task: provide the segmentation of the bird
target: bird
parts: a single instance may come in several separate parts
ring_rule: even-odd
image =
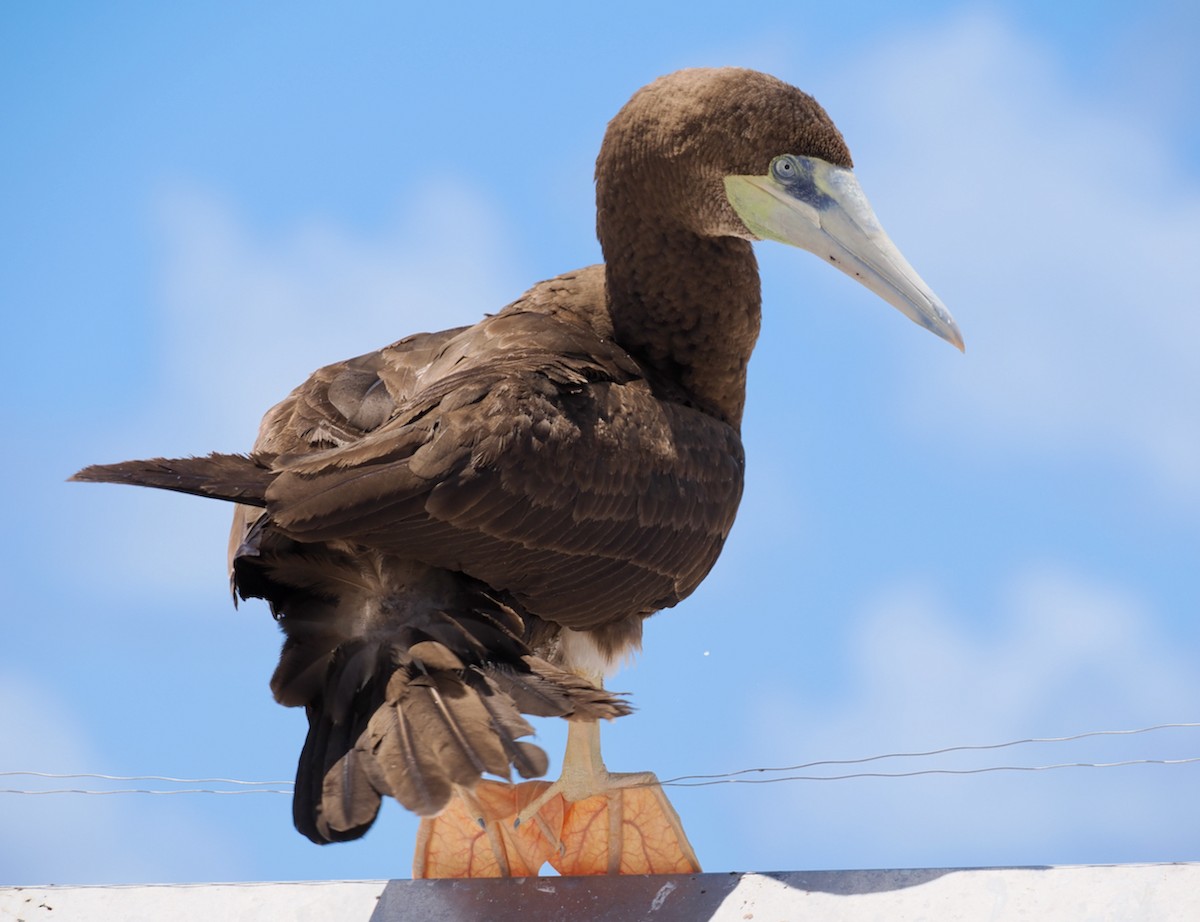
[[[297,830],[321,845],[361,837],[388,796],[420,815],[414,877],[535,875],[547,861],[562,874],[693,872],[701,868],[677,815],[651,772],[611,773],[600,755],[599,723],[631,712],[629,701],[605,688],[605,679],[639,646],[645,619],[688,598],[713,567],[731,531],[743,489],[745,458],[740,435],[749,360],[761,325],[761,288],[753,244],[768,239],[811,251],[961,351],[964,343],[954,319],[883,231],[857,179],[847,144],[827,113],[810,95],[774,77],[739,67],[676,70],[640,88],[609,123],[595,164],[596,226],[604,262],[537,283],[516,300],[471,326],[412,335],[370,353],[322,367],[266,413],[251,451],[92,465],[71,479],[164,488],[235,503],[228,558],[234,599],[265,598],[285,637],[270,687],[280,704],[305,708],[309,727],[297,767],[293,814]],[[538,780],[549,768],[526,716],[566,718],[569,741],[558,781]]]

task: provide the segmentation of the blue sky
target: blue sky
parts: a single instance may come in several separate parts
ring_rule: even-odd
[[[249,447],[262,412],[318,365],[498,309],[535,281],[595,261],[591,168],[606,122],[637,87],[678,66],[736,64],[766,70],[815,94],[845,132],[863,185],[891,236],[956,315],[969,347],[963,357],[806,253],[762,244],[764,333],[750,370],[747,497],[723,559],[695,596],[649,623],[643,656],[610,683],[631,692],[639,711],[604,730],[610,768],[685,775],[1200,719],[1200,378],[1194,273],[1200,245],[1200,15],[1183,3],[799,4],[732,13],[728,4],[530,4],[517,11],[469,3],[411,12],[392,4],[316,5],[7,5],[0,14],[5,144],[0,144],[0,290],[5,320],[4,595],[0,674],[0,770],[290,779],[304,732],[304,715],[275,706],[267,688],[279,634],[262,605],[230,606],[224,568],[228,508],[191,498],[62,482],[84,463]],[[1200,765],[685,788],[672,794],[706,870],[746,870],[1200,860]],[[393,804],[364,841],[319,849],[292,831],[286,796],[2,795],[0,884],[407,877],[416,822]],[[1200,756],[1200,729],[882,765],[889,770]],[[566,734],[542,721],[539,739],[556,755]]]

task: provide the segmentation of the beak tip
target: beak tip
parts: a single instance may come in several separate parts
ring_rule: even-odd
[[[965,353],[965,343],[958,325],[940,300],[935,297],[931,298],[933,305],[931,313],[920,312],[922,315],[921,320],[927,328],[956,348],[962,353]]]
[[[954,337],[952,343],[961,353],[965,354],[965,343],[962,334],[957,325],[951,320],[951,326]]]

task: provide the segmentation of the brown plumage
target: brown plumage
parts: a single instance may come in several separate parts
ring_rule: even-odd
[[[590,657],[612,662],[639,643],[644,618],[687,597],[711,569],[732,526],[742,490],[743,452],[739,436],[748,361],[760,326],[760,292],[750,233],[725,193],[724,176],[767,173],[776,155],[787,153],[849,168],[850,156],[833,123],[810,97],[770,77],[742,69],[683,71],[640,90],[611,122],[597,164],[598,233],[607,263],[540,283],[503,310],[471,327],[412,336],[370,354],[320,369],[266,415],[252,453],[88,467],[74,479],[150,485],[238,502],[230,548],[233,586],[240,596],[266,598],[287,636],[271,687],[281,704],[306,707],[311,726],[296,776],[295,816],[298,829],[317,842],[357,837],[371,824],[383,794],[426,816],[441,810],[455,785],[472,786],[483,773],[530,777],[545,772],[546,756],[521,738],[532,732],[521,713],[593,720],[624,715],[629,706],[572,672]]]

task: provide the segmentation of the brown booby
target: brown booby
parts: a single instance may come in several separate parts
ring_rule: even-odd
[[[831,119],[810,96],[772,77],[748,69],[685,69],[640,89],[610,123],[596,164],[597,230],[606,262],[539,283],[511,304],[473,326],[407,337],[380,350],[319,369],[266,415],[251,453],[89,466],[73,479],[153,486],[237,502],[230,545],[231,580],[236,596],[266,598],[286,637],[271,686],[280,704],[305,707],[310,725],[297,770],[293,810],[297,829],[317,843],[357,838],[370,827],[386,794],[422,816],[415,876],[535,874],[546,859],[563,873],[690,871],[699,867],[676,816],[651,774],[609,775],[600,759],[598,720],[627,714],[628,704],[602,687],[602,676],[639,644],[645,618],[688,597],[714,565],[734,521],[743,485],[742,419],[747,366],[760,326],[760,284],[751,242],[769,238],[811,250],[959,349],[963,343],[952,317],[883,232],[854,175],[849,151]],[[480,779],[540,776],[548,764],[522,714],[565,717],[571,723],[562,779],[514,785]]]

